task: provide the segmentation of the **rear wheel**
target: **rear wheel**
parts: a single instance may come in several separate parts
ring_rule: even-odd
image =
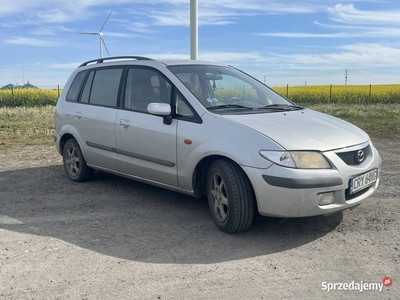
[[[218,228],[225,232],[230,233],[240,232],[249,228],[253,220],[255,199],[253,190],[249,180],[240,167],[233,162],[223,159],[218,159],[212,163],[208,171],[207,182],[207,193],[209,205],[214,221]]]
[[[79,182],[86,181],[91,179],[93,175],[93,169],[89,168],[87,165],[80,148],[76,140],[72,138],[65,143],[63,150],[63,161],[64,169],[68,177],[73,181]]]

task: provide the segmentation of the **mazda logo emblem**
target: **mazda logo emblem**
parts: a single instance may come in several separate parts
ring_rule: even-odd
[[[359,150],[357,154],[357,156],[358,162],[362,163],[361,162],[364,160],[365,156],[364,158],[364,152],[363,150]]]

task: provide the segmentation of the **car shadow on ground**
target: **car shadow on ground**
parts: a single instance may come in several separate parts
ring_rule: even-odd
[[[251,228],[246,232],[231,235],[223,233],[215,227],[206,201],[104,173],[96,171],[94,180],[84,183],[75,183],[66,178],[61,165],[49,167],[0,172],[0,228],[13,231],[56,238],[80,247],[118,258],[143,262],[162,263],[208,264],[242,259],[271,254],[302,246],[318,239],[335,229],[343,219],[343,213],[326,216],[292,219],[269,218],[257,216]]]

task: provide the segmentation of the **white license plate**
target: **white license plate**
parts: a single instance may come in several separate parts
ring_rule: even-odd
[[[351,179],[350,182],[350,194],[353,194],[371,185],[377,181],[378,171],[379,170],[375,169],[374,170],[367,172],[356,177]]]

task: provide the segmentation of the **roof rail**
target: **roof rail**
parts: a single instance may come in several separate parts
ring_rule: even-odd
[[[128,59],[145,60],[153,60],[153,59],[145,57],[139,56],[118,56],[114,57],[111,57],[94,59],[94,60],[87,61],[83,63],[78,67],[81,67],[86,66],[91,63],[102,63],[106,60],[111,60],[124,59]]]

